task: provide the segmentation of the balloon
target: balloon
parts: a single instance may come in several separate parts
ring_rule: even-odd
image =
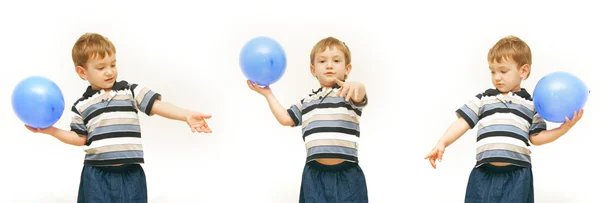
[[[12,93],[12,102],[13,110],[21,121],[34,128],[46,128],[55,124],[60,118],[62,116],[65,104],[63,95],[59,87],[52,80],[39,76],[31,76],[24,79],[17,84]]]
[[[566,72],[553,72],[540,79],[536,85],[533,94],[534,107],[541,117],[549,122],[562,123],[566,121],[565,116],[572,120],[574,112],[582,109],[587,101],[590,91],[584,82],[576,76]]]
[[[262,36],[249,40],[243,47],[240,54],[240,65],[243,73],[247,79],[254,83],[255,81],[260,86],[267,86],[274,83],[280,79],[286,70],[286,55],[281,45],[273,39]]]

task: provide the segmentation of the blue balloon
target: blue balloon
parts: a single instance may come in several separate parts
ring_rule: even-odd
[[[267,86],[276,82],[282,77],[286,69],[286,55],[284,50],[280,44],[271,38],[261,36],[249,40],[243,47],[240,54],[240,65],[243,73],[247,79],[254,83],[255,81],[260,86]]]
[[[540,79],[536,85],[533,94],[534,107],[541,117],[547,121],[557,123],[562,123],[566,121],[565,118],[573,119],[573,113],[583,108],[588,98],[590,92],[586,84],[579,78],[567,72],[553,72]]]
[[[41,76],[30,76],[19,82],[14,89],[12,95],[12,103],[13,109],[19,119],[27,125],[36,128],[45,128],[50,127],[56,123],[59,120],[63,113],[65,105],[63,95],[59,87],[51,80]]]

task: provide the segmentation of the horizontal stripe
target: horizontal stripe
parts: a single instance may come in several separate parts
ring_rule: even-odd
[[[117,120],[126,119],[135,119],[137,120],[139,118],[137,113],[136,112],[128,111],[118,111],[116,112],[107,112],[103,114],[99,115],[95,117],[90,120],[85,124],[89,127],[87,128],[91,128],[91,126],[97,125],[97,123],[103,120],[114,119],[119,119]]]
[[[530,156],[510,151],[506,150],[488,150],[490,151],[485,151],[476,155],[476,159],[479,160],[486,158],[495,157],[499,157],[506,158],[523,161],[530,162]]]
[[[354,123],[359,124],[359,118],[346,114],[330,114],[328,115],[316,115],[312,116],[306,120],[302,121],[302,128],[305,128],[313,122],[318,121],[334,121],[336,120],[341,121],[345,121]]]
[[[86,154],[85,160],[108,160],[113,159],[134,158],[142,158],[143,156],[143,151],[139,150],[134,150],[132,151],[123,151],[111,152],[96,154]]]
[[[108,107],[97,110],[93,112],[86,117],[84,117],[84,123],[88,124],[91,120],[93,122],[90,123],[94,123],[92,120],[98,120],[98,117],[102,116],[103,114],[112,113],[119,113],[123,114],[125,113],[136,114],[137,116],[137,110],[132,106],[114,106],[112,107]]]
[[[141,133],[139,132],[114,132],[116,133],[111,133],[95,135],[95,136],[88,138],[87,142],[90,144],[94,142],[94,141],[111,138],[121,138],[125,137],[136,138],[141,138]]]
[[[514,115],[519,117],[523,119],[528,123],[531,123],[533,118],[527,115],[526,115],[520,111],[515,109],[505,108],[498,108],[486,110],[483,110],[487,107],[485,106],[481,107],[483,108],[481,112],[480,119],[484,119],[489,116],[491,116],[498,113],[505,113]]]
[[[355,117],[360,120],[360,116],[355,113],[354,111],[350,111],[344,107],[340,107],[338,108],[321,108],[313,110],[307,113],[305,112],[304,111],[302,115],[303,123],[309,119],[313,116],[320,115],[337,115],[335,114],[342,115],[346,115],[350,116]]]
[[[343,140],[353,142],[357,142],[359,141],[359,137],[352,135],[345,134],[341,133],[323,132],[324,133],[315,133],[305,137],[304,138],[305,143],[307,143],[314,140],[327,139],[332,139]]]
[[[341,101],[337,103],[321,103],[308,106],[304,103],[302,111],[303,115],[309,114],[311,112],[318,109],[343,109],[346,111],[351,111],[355,114],[359,116],[361,116],[362,112],[361,111],[354,108],[344,100],[340,99]]]
[[[481,134],[477,136],[477,141],[479,141],[486,138],[493,137],[508,137],[520,140],[528,146],[529,146],[529,139],[523,137],[523,136],[511,132],[493,131],[495,132],[490,132]]]
[[[352,142],[343,140],[329,139],[321,139],[319,140],[314,140],[306,143],[305,145],[307,149],[310,148],[320,146],[339,146],[348,148],[352,148],[357,149],[358,147],[356,143],[357,142]]]
[[[140,132],[141,130],[140,126],[135,124],[114,124],[116,125],[111,125],[96,127],[94,131],[93,130],[89,137],[94,137],[95,135],[99,135],[103,134],[121,132]]]
[[[346,155],[357,156],[358,154],[357,150],[354,148],[349,148],[338,146],[316,146],[307,149],[307,155],[310,156],[314,154],[327,153],[342,154]]]
[[[490,133],[499,132],[511,132],[509,133],[520,135],[523,139],[520,140],[529,140],[529,136],[527,131],[524,131],[521,129],[512,125],[490,125],[484,128],[480,128],[477,132],[478,136]]]
[[[112,145],[117,145],[121,144],[125,145],[134,144],[142,144],[142,139],[140,138],[126,137],[120,137],[118,138],[112,138],[108,139],[98,140],[94,142],[90,145],[86,147],[83,148],[86,150],[101,147]]]
[[[357,123],[341,120],[319,120],[310,123],[305,127],[302,129],[305,131],[311,130],[316,128],[329,127],[335,126],[337,127],[349,129],[359,131],[360,129],[359,125]]]
[[[109,108],[110,109],[123,109],[121,108],[113,108],[116,107],[129,107],[129,109],[135,109],[134,104],[131,100],[111,100],[113,101],[106,102],[102,102],[94,104],[87,108],[81,111],[82,117],[87,118],[95,116],[93,115],[97,115],[100,113],[94,113],[97,111]]]
[[[88,125],[88,130],[91,132],[95,131],[96,128],[115,125],[139,125],[139,120],[136,115],[136,118],[116,118],[100,120],[100,121],[93,124]]]
[[[126,145],[121,144],[117,145],[111,145],[95,148],[90,149],[86,150],[86,153],[89,154],[96,154],[112,152],[127,151],[133,151],[131,150],[141,151],[143,150],[143,146],[141,144],[131,145]]]
[[[525,130],[529,128],[530,124],[528,121],[518,116],[511,113],[497,113],[493,115],[485,117],[486,118],[480,118],[479,124],[480,123],[484,125],[485,125],[489,122],[493,122],[492,123],[501,121],[508,124],[515,125],[516,125]]]
[[[500,137],[490,137],[483,139],[480,140],[476,142],[476,147],[480,147],[484,145],[497,143],[500,144],[508,144],[517,146],[525,148],[529,148],[523,141],[514,138],[508,137],[498,136]]]
[[[358,137],[360,137],[360,131],[352,129],[348,129],[343,127],[320,127],[316,128],[312,128],[314,129],[304,131],[303,136],[304,137],[308,136],[315,133],[328,133],[326,132],[340,133],[357,136]]]
[[[102,160],[85,160],[84,163],[85,165],[100,166],[105,166],[119,164],[142,164],[144,163],[144,159],[142,158],[126,158],[122,159]]]
[[[531,151],[527,148],[522,147],[514,145],[509,144],[495,143],[491,143],[493,144],[489,144],[483,145],[481,146],[476,149],[477,153],[477,154],[481,153],[485,151],[492,150],[505,150],[526,155],[530,155],[531,153]]]

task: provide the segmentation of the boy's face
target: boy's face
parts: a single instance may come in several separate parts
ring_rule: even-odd
[[[521,87],[520,85],[522,80],[526,77],[530,69],[529,64],[526,64],[520,67],[518,65],[514,60],[511,59],[507,60],[503,60],[502,62],[492,61],[489,62],[489,66],[491,73],[491,78],[494,85],[499,91],[503,93],[512,92],[516,92],[520,91]]]
[[[316,54],[313,62],[310,67],[312,75],[317,78],[321,86],[330,87],[335,84],[335,78],[343,81],[350,72],[352,67],[351,64],[346,65],[345,57],[344,53],[337,48],[333,47],[334,48],[329,48],[322,52]]]
[[[97,57],[89,60],[85,65],[86,67],[77,66],[76,70],[80,77],[86,80],[88,80],[93,89],[99,90],[101,89],[106,90],[110,90],[113,86],[118,74],[116,66],[116,58],[115,54],[110,55],[106,54],[104,58],[101,59]]]

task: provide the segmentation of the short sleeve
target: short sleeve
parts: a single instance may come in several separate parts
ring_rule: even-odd
[[[368,102],[368,99],[367,94],[365,94],[363,100],[361,102],[357,103],[352,100],[350,100],[350,103],[352,107],[361,111],[362,111],[363,108],[367,106]]]
[[[469,125],[472,130],[478,122],[479,120],[480,112],[482,104],[482,100],[481,99],[483,95],[484,94],[477,94],[459,108],[456,111],[457,116],[465,119]]]
[[[81,115],[77,109],[76,106],[73,106],[70,113],[72,114],[71,119],[70,128],[71,130],[79,135],[83,136],[87,136],[88,134],[88,130]]]
[[[302,125],[302,106],[303,100],[301,100],[301,101],[293,105],[289,108],[287,110],[288,113],[292,120],[293,120],[294,124],[292,127],[296,127]]]
[[[547,129],[547,125],[543,118],[536,112],[538,111],[536,111],[533,117],[532,123],[529,129],[529,135],[534,135],[539,133]]]
[[[151,112],[153,105],[156,101],[157,100],[161,100],[161,95],[158,93],[144,86],[137,84],[130,84],[130,89],[132,92],[135,103],[138,110],[144,112],[147,116],[152,116]]]

